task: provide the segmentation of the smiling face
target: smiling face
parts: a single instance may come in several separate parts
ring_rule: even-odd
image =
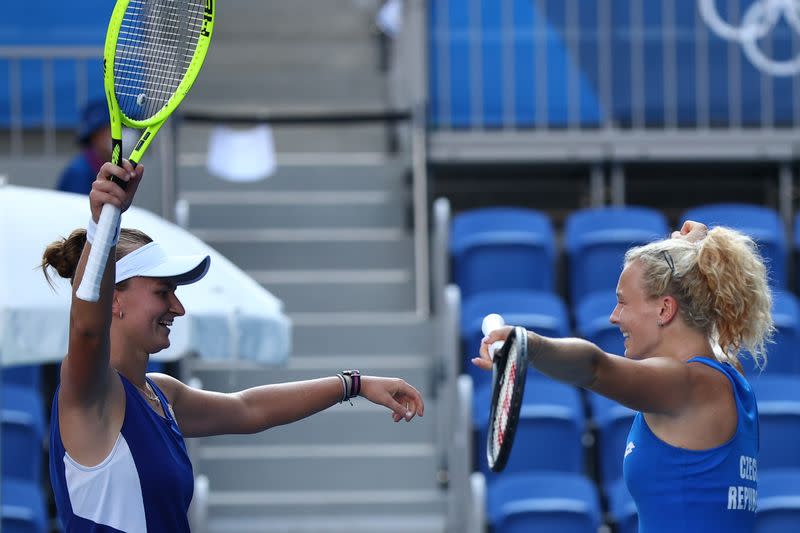
[[[639,261],[633,261],[626,266],[620,276],[617,287],[617,304],[610,317],[610,322],[619,327],[624,336],[625,356],[632,359],[642,359],[655,354],[662,337],[662,333],[658,323],[661,307],[660,298],[648,298],[643,288],[643,267]]]
[[[185,314],[185,309],[175,294],[176,285],[172,280],[163,278],[135,277],[130,279],[126,289],[115,292],[115,319],[119,328],[123,331],[128,342],[152,355],[170,346],[169,335],[174,318]],[[121,310],[123,317],[120,321],[116,318]]]

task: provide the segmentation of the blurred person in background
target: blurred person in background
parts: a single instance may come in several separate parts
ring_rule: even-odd
[[[625,357],[609,354],[585,339],[553,339],[528,331],[528,362],[544,374],[563,382],[592,390],[637,411],[624,450],[620,450],[625,482],[637,507],[640,531],[651,533],[724,531],[729,532],[754,532],[757,497],[758,415],[755,394],[743,374],[738,354],[744,349],[751,353],[761,369],[766,364],[765,347],[773,331],[771,296],[764,264],[752,239],[737,231],[719,226],[709,231],[704,225],[689,221],[673,237],[628,250],[617,286],[617,303],[609,318],[624,334]],[[486,370],[492,369],[488,346],[507,337],[512,327],[504,327],[487,334],[473,363]]]
[[[395,423],[423,415],[424,407],[420,393],[403,379],[361,375],[356,370],[318,379],[260,386],[228,394],[195,389],[168,375],[145,372],[150,355],[169,347],[172,323],[186,312],[176,293],[177,286],[198,282],[209,270],[209,256],[173,256],[140,231],[126,228],[119,231],[118,243],[111,247],[97,303],[80,300],[74,294],[81,281],[102,206],[110,202],[124,212],[131,204],[144,170],[140,164],[135,171],[128,160],[121,166],[104,163],[89,194],[91,218],[87,229],[79,229],[46,247],[41,264],[47,277],[49,267],[73,284],[68,351],[61,365],[59,388],[53,402],[50,441],[50,477],[61,524],[66,532],[103,531],[189,532],[187,511],[193,494],[194,474],[183,438],[218,435],[253,433],[293,422],[358,396],[388,408]],[[126,191],[110,180],[112,175],[127,183]],[[357,427],[342,427],[341,432],[363,431]],[[343,486],[357,480],[342,480]]]
[[[110,160],[111,152],[110,117],[106,100],[92,100],[85,105],[81,111],[79,126],[77,132],[77,140],[80,150],[63,170],[57,184],[56,188],[61,191],[83,194],[89,194],[96,176],[104,163]]]

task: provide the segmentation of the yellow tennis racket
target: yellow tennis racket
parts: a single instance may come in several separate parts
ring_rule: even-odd
[[[117,0],[109,23],[104,50],[104,86],[111,119],[112,153],[111,162],[120,165],[122,156],[122,126],[145,130],[128,158],[134,166],[139,162],[158,131],[188,92],[200,71],[212,36],[215,14],[215,0]],[[106,261],[120,217],[119,209],[106,203],[102,210],[96,233],[81,283],[76,292],[77,297],[86,301],[97,301]],[[123,188],[126,183],[112,177]]]

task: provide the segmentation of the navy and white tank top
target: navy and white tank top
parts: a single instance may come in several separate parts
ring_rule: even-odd
[[[92,532],[103,533],[124,531],[128,533],[153,532],[189,532],[187,512],[193,493],[193,472],[182,434],[169,408],[165,397],[152,380],[147,379],[160,401],[167,418],[163,418],[148,406],[136,387],[120,374],[126,397],[125,415],[120,433],[113,448],[106,458],[96,466],[88,467],[79,464],[66,453],[61,439],[58,415],[58,390],[53,402],[50,442],[50,475],[59,518],[65,532]]]
[[[753,532],[757,499],[757,458],[759,443],[758,412],[755,396],[747,381],[731,366],[706,357],[695,357],[687,362],[698,362],[716,369],[725,374],[732,384],[738,418],[736,432],[730,440],[719,446],[705,450],[690,450],[671,446],[660,439],[651,431],[642,413],[637,413],[628,436],[623,465],[624,479],[637,507],[639,519],[639,533],[724,531],[728,533]]]

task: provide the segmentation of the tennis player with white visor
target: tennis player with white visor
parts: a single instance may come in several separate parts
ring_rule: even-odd
[[[89,230],[80,229],[46,247],[41,264],[47,277],[54,271],[60,276],[71,280],[73,290],[68,351],[61,366],[60,382],[53,403],[50,442],[50,478],[63,531],[154,531],[189,532],[187,512],[193,491],[193,474],[183,437],[257,432],[296,421],[359,395],[390,409],[394,422],[424,415],[424,404],[418,391],[401,379],[361,375],[357,370],[346,370],[334,376],[311,380],[261,386],[229,394],[194,389],[166,374],[146,373],[149,357],[170,345],[170,326],[186,312],[176,293],[177,286],[201,281],[211,266],[209,256],[172,256],[140,230],[125,228],[117,232],[100,284],[100,296],[96,302],[80,300],[73,293],[80,283],[92,244],[92,231],[103,206],[110,203],[124,212],[130,206],[143,175],[143,166],[133,167],[126,159],[120,167],[107,162],[100,169],[89,196],[91,215]],[[127,183],[126,191],[109,179],[112,175]]]

